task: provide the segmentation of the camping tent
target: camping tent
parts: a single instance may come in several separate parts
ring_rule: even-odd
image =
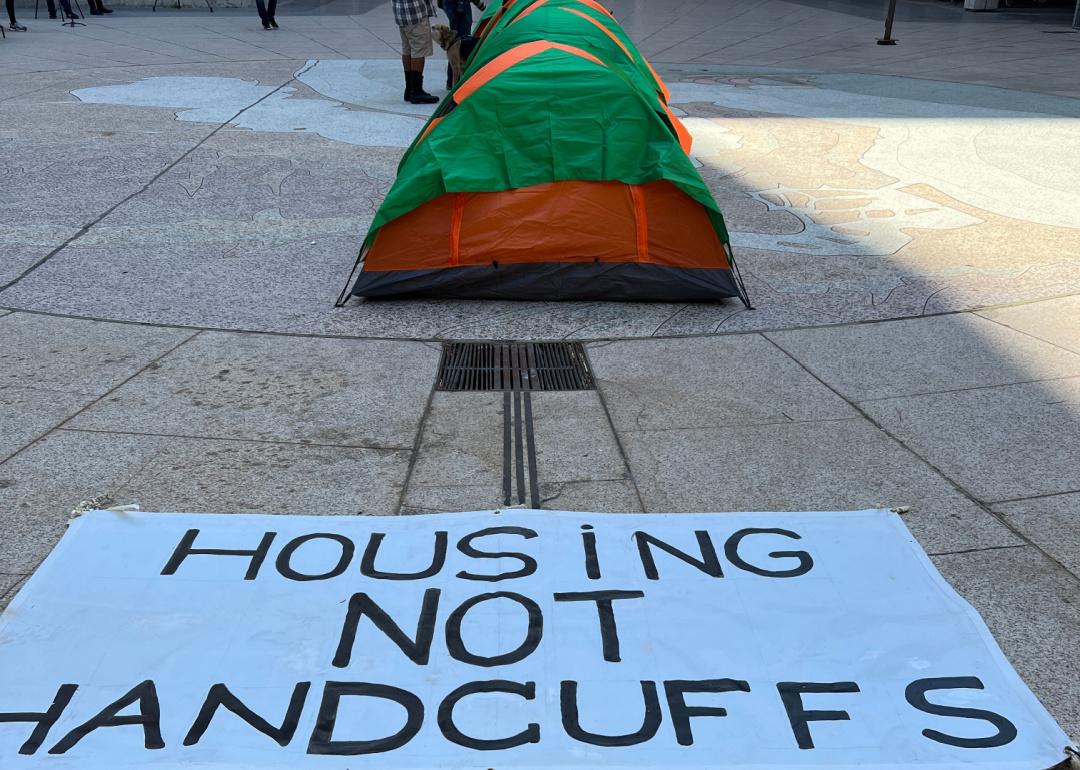
[[[596,299],[646,301],[693,301],[746,296],[734,264],[722,214],[689,157],[690,135],[667,105],[668,90],[609,12],[594,0],[505,0],[493,4],[477,26],[478,43],[457,86],[442,102],[400,162],[397,179],[374,220],[360,253],[361,271],[343,297],[429,296],[546,300]]]

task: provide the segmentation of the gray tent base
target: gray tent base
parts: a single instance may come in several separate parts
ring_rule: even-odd
[[[373,298],[410,297],[557,301],[708,302],[737,297],[749,308],[749,303],[733,272],[725,268],[684,268],[642,263],[587,263],[541,263],[468,266],[409,271],[360,272],[349,293],[353,296]]]

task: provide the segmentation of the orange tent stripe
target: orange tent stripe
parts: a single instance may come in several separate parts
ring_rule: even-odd
[[[586,20],[597,27],[603,32],[620,47],[628,58],[633,62],[633,57],[630,51],[618,38],[618,37],[605,26],[594,18],[583,12],[573,8],[563,7],[563,11],[576,15]]]
[[[692,148],[692,136],[682,123],[672,112],[667,105],[661,99],[660,103],[662,108],[670,120],[674,128],[680,144],[684,152],[689,155]]]
[[[548,50],[556,49],[585,59],[602,66],[606,66],[600,59],[581,49],[544,40],[540,40],[520,45],[504,53],[487,63],[460,85],[454,93],[454,101],[460,104],[484,85],[509,68],[525,60]]]
[[[450,238],[451,238],[450,265],[456,265],[460,264],[460,250],[461,230],[465,207],[465,193],[452,193],[453,203]]]
[[[633,202],[636,231],[636,243],[637,261],[642,262],[649,262],[649,244],[648,219],[644,195],[640,186],[634,185],[628,185],[629,191]]]
[[[652,74],[662,92],[664,101],[665,103],[670,102],[671,95],[666,85],[646,58],[642,54],[641,58]]]
[[[608,9],[595,0],[576,0],[589,7],[599,11],[614,19],[614,14]]]
[[[508,26],[511,26],[516,23],[547,3],[550,0],[538,0],[531,5],[531,6],[516,17]]]
[[[418,139],[417,144],[423,141],[434,128],[443,120],[445,116],[440,116],[431,120],[428,125]]]

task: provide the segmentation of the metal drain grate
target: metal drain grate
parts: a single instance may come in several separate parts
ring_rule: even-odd
[[[437,391],[561,391],[594,390],[594,382],[581,344],[565,342],[454,342],[444,343],[436,387]]]

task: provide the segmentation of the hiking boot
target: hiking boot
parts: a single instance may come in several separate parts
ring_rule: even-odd
[[[16,22],[10,24],[7,28],[11,31],[27,31],[27,27]]]
[[[439,98],[432,95],[423,90],[423,74],[419,72],[412,72],[411,75],[413,86],[413,91],[408,101],[413,104],[434,104],[439,102]]]

